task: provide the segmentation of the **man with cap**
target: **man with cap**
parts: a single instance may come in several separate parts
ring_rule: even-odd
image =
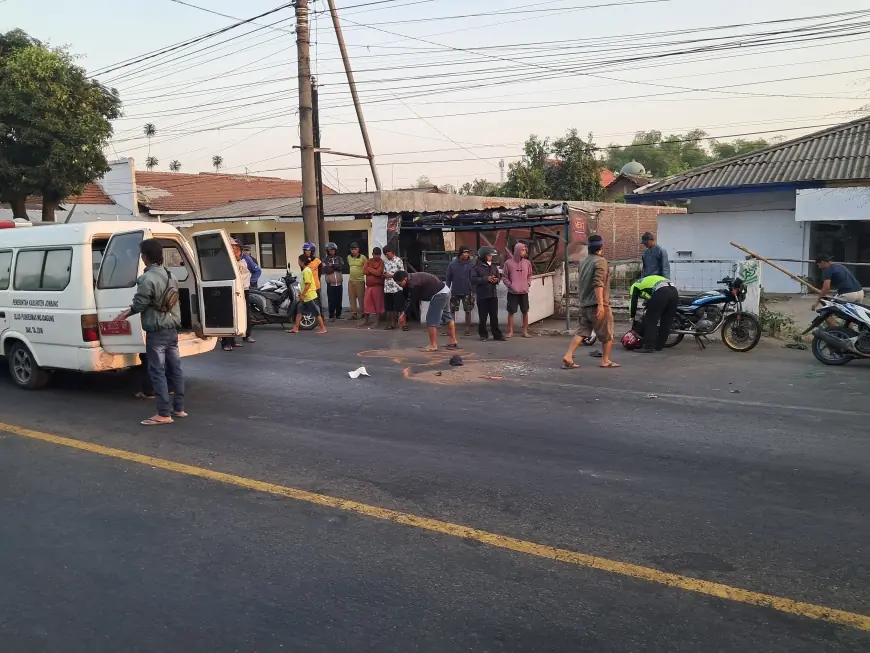
[[[588,240],[587,246],[588,254],[580,263],[578,275],[580,306],[579,326],[566,354],[562,357],[562,368],[573,369],[580,367],[573,360],[574,353],[586,337],[590,337],[594,330],[602,344],[601,368],[616,368],[620,366],[610,359],[613,343],[613,317],[610,303],[609,280],[609,264],[601,254],[604,242],[600,235],[591,235]]]
[[[470,250],[467,246],[460,246],[457,257],[449,264],[446,275],[446,282],[451,292],[451,309],[455,319],[461,305],[465,313],[465,336],[470,335],[471,331],[472,313],[475,307],[475,296],[472,290],[471,279],[471,272],[475,262],[471,259]]]
[[[245,290],[246,306],[247,306],[248,289],[251,282],[251,272],[248,265],[243,256],[241,244],[237,240],[232,239],[231,244],[238,268],[242,286]],[[235,348],[244,346],[234,337],[225,337],[221,338],[222,351],[231,351]],[[252,322],[249,315],[247,320],[248,325],[244,340],[253,344],[254,340],[250,337],[252,326]]]
[[[349,302],[351,313],[351,319],[355,321],[364,310],[365,278],[363,270],[368,258],[363,254],[361,254],[359,245],[353,241],[350,246],[350,254],[347,259],[347,264],[349,268],[349,278],[348,282]]]
[[[252,254],[252,249],[250,245],[244,245],[242,249],[242,257],[245,261],[251,274],[250,284],[250,288],[257,288],[259,279],[261,276],[262,271],[257,261]]]
[[[650,232],[646,232],[642,235],[641,242],[647,249],[641,254],[642,264],[641,278],[653,275],[658,275],[670,279],[670,266],[667,251],[658,245],[654,234]]]
[[[330,322],[341,319],[343,296],[343,272],[345,263],[343,258],[337,254],[337,245],[333,242],[327,243],[327,256],[322,265],[322,269],[327,284],[328,316]]]

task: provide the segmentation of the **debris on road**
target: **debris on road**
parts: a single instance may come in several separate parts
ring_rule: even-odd
[[[658,395],[652,393],[648,393],[650,394],[647,394],[647,398],[652,399],[658,398]]]
[[[364,366],[356,369],[348,373],[351,379],[356,379],[360,377],[360,376],[364,376],[368,377],[370,376],[366,370]]]
[[[461,357],[458,355],[453,355],[449,360],[449,364],[454,367],[459,366],[463,366],[464,364]]]

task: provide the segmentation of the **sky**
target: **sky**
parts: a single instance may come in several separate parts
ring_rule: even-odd
[[[545,0],[524,4],[515,0],[336,0],[384,189],[410,187],[424,174],[434,183],[458,186],[477,177],[499,182],[501,161],[516,162],[529,135],[557,138],[573,127],[600,146],[630,143],[635,131],[656,129],[668,134],[699,128],[725,141],[744,134],[746,138],[793,137],[854,118],[859,107],[870,104],[870,50],[866,47],[870,8],[859,0],[829,0],[825,3],[743,0]],[[0,0],[0,32],[17,27],[54,46],[67,45],[91,75],[119,91],[124,107],[107,154],[110,159],[133,156],[141,170],[149,153],[158,159],[158,171],[178,159],[184,172],[212,171],[212,156],[223,157],[223,172],[299,179],[297,66],[293,8],[285,8],[220,35],[133,64],[139,58],[283,6],[276,0],[200,0],[135,2],[131,0]],[[312,0],[311,67],[320,87],[322,146],[341,152],[365,153],[325,0]],[[367,162],[324,153],[324,183],[344,191],[375,190]],[[149,142],[143,133],[144,123],[154,123],[158,132]]]

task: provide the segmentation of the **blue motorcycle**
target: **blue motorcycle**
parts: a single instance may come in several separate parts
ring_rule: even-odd
[[[700,348],[705,348],[703,340],[720,329],[723,343],[731,350],[741,352],[749,352],[760,342],[761,332],[760,322],[757,316],[743,310],[742,302],[746,299],[746,287],[740,278],[726,277],[716,283],[723,284],[723,288],[689,296],[680,296],[680,303],[670,334],[664,346],[673,347],[680,343],[686,335],[693,336]]]

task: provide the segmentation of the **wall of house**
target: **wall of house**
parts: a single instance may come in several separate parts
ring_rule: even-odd
[[[638,259],[642,251],[640,241],[642,234],[648,231],[655,234],[659,228],[659,216],[665,214],[685,214],[685,208],[663,207],[614,203],[607,204],[591,203],[592,210],[600,210],[596,219],[590,219],[590,233],[597,233],[605,238],[604,255],[610,260],[627,260]],[[578,203],[581,208],[585,203]]]
[[[658,243],[668,251],[672,263],[673,277],[697,277],[702,285],[708,286],[716,281],[713,277],[725,272],[727,265],[712,263],[687,263],[680,266],[679,260],[732,261],[744,258],[742,252],[728,244],[733,241],[769,258],[783,258],[804,259],[808,257],[808,228],[795,220],[795,194],[791,193],[752,193],[694,198],[689,205],[689,213],[681,215],[673,214],[659,216]],[[764,291],[768,293],[801,293],[801,285],[767,265],[763,275]],[[797,276],[807,274],[807,264],[783,262],[779,264]],[[676,279],[677,286],[689,288],[688,284]]]
[[[135,163],[133,157],[110,162],[110,169],[97,183],[106,194],[120,207],[125,211],[133,216],[139,216],[134,167]]]
[[[188,227],[180,227],[182,234],[189,240],[191,236],[198,232],[220,228],[225,230],[228,234],[251,233],[258,234],[256,251],[259,258],[259,234],[272,233],[279,231],[285,233],[286,259],[292,270],[296,271],[298,267],[297,258],[302,252],[302,246],[305,241],[303,225],[300,218],[298,222],[279,222],[275,220],[255,220],[232,222],[204,222]],[[371,220],[332,220],[328,218],[326,224],[327,231],[365,230],[369,232],[369,242],[371,242]],[[283,276],[285,268],[264,268],[262,280]]]

